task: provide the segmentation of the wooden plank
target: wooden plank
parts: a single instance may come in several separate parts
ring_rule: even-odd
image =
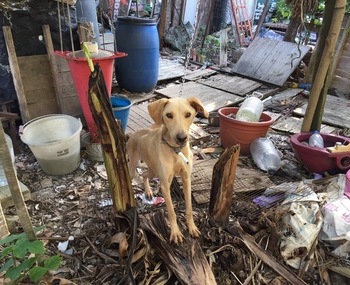
[[[194,71],[193,70],[190,74],[186,74],[184,77],[185,80],[195,81],[202,78],[207,78],[212,75],[217,73],[218,72],[210,68],[205,68],[207,69],[198,69]]]
[[[56,98],[54,90],[52,83],[52,78],[51,74],[40,75],[36,75],[36,73],[34,73],[30,76],[22,77],[22,81],[23,83],[24,89],[27,99],[27,104],[31,96],[30,92],[38,90],[50,90],[50,94],[41,94],[42,96],[40,97],[49,97],[54,99],[55,102]],[[53,103],[56,105],[56,102]]]
[[[190,73],[191,71],[185,69],[184,65],[179,62],[175,60],[172,60],[160,58],[159,61],[159,70],[158,81],[167,80],[181,77],[185,75],[186,73]]]
[[[350,111],[350,107],[349,100],[336,97],[337,96],[327,95],[322,122],[322,123],[327,124],[332,126],[350,128],[350,116],[349,118]],[[293,113],[300,116],[304,116],[307,108],[307,104],[305,104],[300,107],[295,109]]]
[[[49,62],[50,67],[52,72],[53,85],[55,93],[59,111],[62,112],[63,100],[63,94],[61,85],[59,84],[58,77],[58,67],[57,58],[54,52],[54,49],[51,35],[50,28],[48,25],[43,25],[43,30],[46,48],[48,56]]]
[[[298,133],[302,130],[301,129],[303,118],[293,117],[286,117],[273,124],[271,128],[274,130],[293,134]],[[334,133],[336,130],[336,128],[322,124],[321,127],[320,131],[323,133]]]
[[[237,76],[233,76],[222,74],[217,74],[205,79],[201,79],[196,82],[221,90],[225,91],[242,96],[253,91],[262,86],[262,83],[257,82],[249,79]]]
[[[309,47],[292,43],[257,37],[252,42],[233,68],[233,72],[252,78],[280,86],[282,86],[299,64],[308,51]]]
[[[51,77],[51,71],[47,55],[35,55],[33,56],[25,56],[17,57],[18,62],[20,70],[21,70],[21,75],[22,79],[26,77],[31,77],[34,75],[32,74],[41,75],[50,75]]]
[[[126,130],[126,134],[130,134],[135,132],[139,130],[151,127],[155,123],[151,117],[148,112],[148,103],[142,103],[135,105],[131,106],[129,113],[128,121]],[[191,139],[190,140],[192,145],[196,145],[200,142],[210,140],[210,135],[202,129],[193,123],[190,128],[190,135]]]
[[[205,85],[190,81],[180,84],[175,85],[161,89],[156,90],[154,92],[170,98],[175,97],[182,97],[184,98],[195,97],[199,98],[208,112],[215,111],[224,106],[229,106],[237,104],[243,101],[245,99],[238,96],[227,92],[215,89]]]
[[[3,32],[6,44],[8,54],[9,58],[9,63],[11,70],[13,81],[17,95],[20,111],[23,123],[25,123],[30,120],[30,116],[29,111],[27,105],[26,98],[22,81],[21,76],[20,69],[18,64],[17,57],[13,40],[10,26],[3,26]]]
[[[0,202],[2,207],[4,208],[12,206],[14,206],[14,203],[12,198],[11,195],[10,189],[8,185],[4,186],[0,186]],[[26,185],[19,181],[20,190],[21,190],[23,198],[26,201],[30,199],[31,199],[31,193]]]
[[[222,29],[220,32],[220,49],[219,66],[222,67],[226,67],[227,65],[227,37],[228,29]]]

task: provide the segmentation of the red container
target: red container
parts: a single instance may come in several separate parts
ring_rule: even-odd
[[[237,107],[225,107],[218,110],[220,123],[220,132],[221,144],[226,148],[230,147],[236,144],[240,144],[240,155],[250,155],[250,145],[253,140],[259,137],[265,137],[268,130],[274,121],[271,116],[263,112],[261,116],[259,122],[249,122],[236,120],[234,117],[237,112],[239,108]]]
[[[303,133],[298,133],[291,136],[290,141],[292,148],[297,159],[302,162],[305,167],[309,172],[314,173],[322,174],[326,172],[333,175],[339,173],[345,173],[350,167],[350,152],[334,152],[332,153],[326,150],[327,147],[334,147],[337,141],[345,145],[350,144],[350,138],[328,134],[320,133],[323,138],[325,148],[311,147],[308,144],[308,140],[312,133],[310,132],[305,132]]]
[[[99,142],[98,136],[99,138],[98,131],[91,112],[88,101],[88,85],[89,79],[91,72],[86,59],[82,51],[78,51],[74,52],[68,51],[60,52],[62,51],[55,51],[56,54],[66,59],[68,63],[70,70],[72,76],[82,109],[86,123],[89,129],[90,135],[92,139],[92,142]],[[99,50],[96,54],[91,53],[92,60],[94,64],[99,64],[103,73],[109,97],[111,94],[112,82],[114,66],[114,59],[124,57],[128,54],[121,52],[112,52],[103,50]]]

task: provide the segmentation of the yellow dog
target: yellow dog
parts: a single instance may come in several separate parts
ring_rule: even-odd
[[[189,130],[195,116],[199,112],[208,118],[208,113],[204,108],[202,102],[197,98],[188,98],[190,99],[179,98],[165,99],[163,98],[149,104],[148,109],[150,115],[155,122],[154,126],[148,129],[141,130],[136,132],[129,137],[126,147],[129,158],[129,171],[132,179],[134,177],[136,168],[138,161],[142,161],[148,165],[148,172],[143,177],[146,197],[151,198],[153,194],[150,188],[149,182],[149,178],[158,177],[160,182],[160,186],[164,197],[167,209],[171,232],[170,237],[170,241],[177,243],[182,242],[183,236],[178,226],[174,209],[170,193],[170,187],[174,176],[180,176],[182,179],[186,210],[186,216],[189,233],[194,237],[198,237],[200,233],[193,220],[191,193],[191,176],[193,161],[193,155],[189,143]]]

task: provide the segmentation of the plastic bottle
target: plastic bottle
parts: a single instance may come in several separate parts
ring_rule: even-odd
[[[262,137],[256,139],[252,142],[250,146],[250,150],[252,158],[255,163],[261,170],[266,171],[273,176],[280,167],[281,163],[281,159],[279,154],[272,141],[267,138]]]
[[[320,133],[316,130],[314,131],[313,131],[311,136],[309,138],[309,146],[313,147],[317,147],[324,148],[324,141]]]
[[[251,122],[258,122],[263,111],[263,102],[258,98],[253,96],[245,99],[244,101],[237,112],[236,117],[237,120]]]

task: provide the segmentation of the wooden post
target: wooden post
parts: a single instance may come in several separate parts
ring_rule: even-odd
[[[324,108],[319,108],[316,113],[317,106],[320,100],[320,106],[322,105],[322,101],[325,101],[325,98],[320,98],[320,95],[323,88],[327,88],[330,86],[325,86],[326,76],[329,71],[331,63],[333,58],[336,45],[345,11],[346,4],[346,0],[337,0],[334,7],[332,21],[322,54],[321,60],[320,60],[317,72],[314,80],[309,98],[309,100],[302,126],[301,131],[306,132],[310,132],[313,124],[313,129],[315,129],[317,124],[312,121],[318,122],[323,115]],[[327,9],[327,1],[325,13],[326,11],[333,12],[329,9]],[[316,114],[318,118],[315,118]],[[326,96],[327,94],[323,95]]]
[[[0,124],[0,156],[3,166],[5,174],[11,194],[15,207],[23,228],[29,240],[33,240],[37,238],[36,237],[31,221],[20,187],[19,182],[16,175],[14,167],[8,147],[6,141],[2,124]]]
[[[13,81],[17,95],[20,111],[23,123],[25,123],[30,120],[30,117],[28,108],[24,89],[18,62],[12,35],[10,26],[3,26],[3,32],[6,44],[9,60]]]
[[[9,235],[10,234],[9,231],[7,224],[6,219],[4,215],[3,210],[0,202],[0,239],[2,239]]]
[[[264,6],[263,10],[258,22],[255,33],[254,34],[253,39],[255,39],[255,37],[259,35],[260,31],[260,30],[262,26],[268,10],[269,6],[269,4],[270,0],[266,0]]]
[[[158,29],[160,44],[160,51],[163,47],[164,39],[163,39],[166,27],[167,8],[167,6],[168,0],[163,0],[161,4],[161,14],[160,18],[161,20],[159,24],[159,29]]]
[[[90,42],[94,41],[94,36],[93,23],[91,22],[86,22],[84,23],[79,23],[78,25],[78,29],[79,41],[82,42]]]
[[[59,84],[58,83],[58,76],[59,72],[58,68],[57,57],[54,52],[53,44],[50,31],[50,27],[47,25],[43,25],[43,31],[46,47],[47,52],[52,73],[53,83],[55,91],[57,103],[59,108],[59,111],[62,112],[63,107],[62,109],[63,104],[62,100],[63,98],[62,89],[61,89]]]
[[[231,209],[232,198],[234,186],[235,175],[239,157],[240,151],[240,145],[238,144],[228,149],[226,149],[214,166],[212,180],[212,184],[210,196],[209,209],[209,220],[212,225],[219,227],[226,228],[229,222],[229,216]]]
[[[222,29],[220,32],[220,53],[219,66],[222,67],[226,67],[227,65],[227,30],[229,29]]]

